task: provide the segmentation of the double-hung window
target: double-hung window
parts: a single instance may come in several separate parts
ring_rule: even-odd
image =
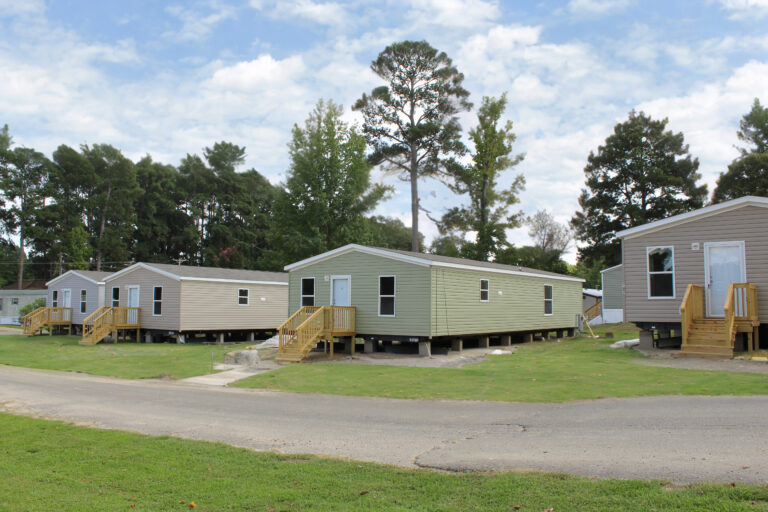
[[[379,276],[379,316],[395,316],[396,308],[396,280],[395,276],[391,275],[389,276]]]
[[[480,279],[480,302],[489,302],[489,279]]]
[[[120,299],[120,288],[118,287],[113,287],[112,290],[112,307],[119,307]]]
[[[301,306],[315,306],[315,278],[313,277],[301,278]]]
[[[553,315],[553,285],[544,285],[544,315]]]
[[[86,290],[81,290],[80,295],[80,313],[85,313],[87,308],[87,294]]]
[[[239,289],[238,292],[238,305],[248,305],[249,303],[249,289]]]
[[[648,298],[675,298],[674,275],[674,251],[673,247],[647,247],[647,276]]]
[[[58,307],[58,290],[53,290],[52,293],[52,307]]]
[[[163,288],[160,286],[155,286],[153,292],[153,316],[161,316],[162,312]]]

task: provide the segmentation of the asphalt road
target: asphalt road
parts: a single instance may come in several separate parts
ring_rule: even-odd
[[[545,470],[599,477],[634,478],[662,478],[680,482],[708,480],[768,483],[768,396],[736,397],[657,397],[626,399],[607,399],[555,404],[405,400],[295,394],[197,386],[165,381],[129,381],[76,374],[51,372],[0,366],[0,402],[5,410],[101,427],[224,442],[257,450],[273,450],[286,453],[306,453],[454,471],[503,470]]]

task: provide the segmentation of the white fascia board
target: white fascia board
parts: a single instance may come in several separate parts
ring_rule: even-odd
[[[265,285],[269,285],[288,286],[289,282],[275,281],[242,280],[215,278],[189,277],[180,277],[181,281],[213,282],[222,283],[235,283],[244,284]]]
[[[286,266],[283,269],[287,271],[294,270],[350,252],[359,252],[383,257],[415,264],[423,266],[430,266],[433,262],[429,260],[412,256],[392,252],[385,250],[353,244],[349,244],[344,246]]]
[[[639,226],[617,232],[616,237],[630,239],[650,233],[704,218],[740,208],[750,206],[768,208],[768,198],[755,196],[747,196],[696,210]]]
[[[179,276],[156,268],[146,264],[140,262],[132,265],[126,268],[107,277],[104,282],[110,281],[139,269],[145,269],[165,276],[177,281],[181,279]]]
[[[484,267],[469,265],[457,264],[431,261],[430,263],[434,266],[484,272],[496,273],[548,279],[569,281],[578,282],[585,282],[586,280],[582,278],[573,277],[561,275],[549,275],[533,273],[495,268]]]
[[[92,283],[97,285],[104,284],[104,281],[97,281],[84,275],[80,273],[75,270],[69,270],[63,274],[45,283],[47,287],[58,282],[66,277],[71,275],[76,276],[82,279],[84,279]]]
[[[620,264],[613,266],[600,271],[601,274],[608,271],[614,270],[622,266],[624,264]]]

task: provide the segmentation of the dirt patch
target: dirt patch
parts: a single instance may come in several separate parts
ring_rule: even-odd
[[[736,359],[714,360],[699,358],[680,358],[678,350],[660,349],[643,349],[638,351],[647,357],[643,359],[634,359],[633,363],[651,366],[657,366],[681,369],[734,372],[739,373],[749,373],[768,374],[768,362],[764,361],[756,361],[734,358]]]

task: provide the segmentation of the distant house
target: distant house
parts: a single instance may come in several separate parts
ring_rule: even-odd
[[[301,359],[320,339],[343,335],[366,339],[369,350],[378,341],[418,342],[422,353],[429,353],[432,342],[447,343],[457,349],[461,348],[464,340],[474,340],[486,347],[492,337],[507,345],[512,338],[529,338],[536,333],[572,334],[579,324],[582,312],[582,279],[523,267],[351,244],[286,266],[290,276],[289,312],[293,315],[280,333],[287,359]],[[310,334],[297,331],[299,324],[316,329]],[[292,347],[297,347],[298,354],[288,355]]]
[[[139,326],[148,342],[159,336],[174,336],[178,342],[184,342],[197,334],[223,341],[225,335],[231,335],[239,339],[247,335],[251,340],[258,334],[275,331],[287,317],[288,303],[288,277],[286,273],[150,263],[137,263],[106,277],[106,307],[138,309],[140,313]]]
[[[586,288],[582,290],[582,307],[584,314],[584,319],[593,325],[603,323],[601,304],[602,306],[602,290],[590,289]]]
[[[617,265],[601,271],[602,305],[602,316],[604,323],[615,323],[624,321],[624,296],[623,265]]]
[[[761,318],[768,318],[768,238],[765,233],[768,222],[768,198],[750,196],[729,201],[622,231],[616,234],[622,241],[624,296],[624,318],[642,328],[642,339],[680,337],[682,355],[730,357],[735,349],[752,349],[759,344],[759,329]]]
[[[46,300],[46,291],[45,282],[41,280],[35,280],[33,281],[23,281],[21,289],[18,288],[18,283],[14,283],[0,288],[0,323],[5,324],[19,324],[19,310],[23,307],[39,299]]]
[[[70,270],[51,280],[46,283],[48,289],[47,306],[54,308],[71,308],[71,322],[76,331],[81,331],[85,319],[99,308],[104,306],[104,280],[111,272],[106,272],[83,270]]]

